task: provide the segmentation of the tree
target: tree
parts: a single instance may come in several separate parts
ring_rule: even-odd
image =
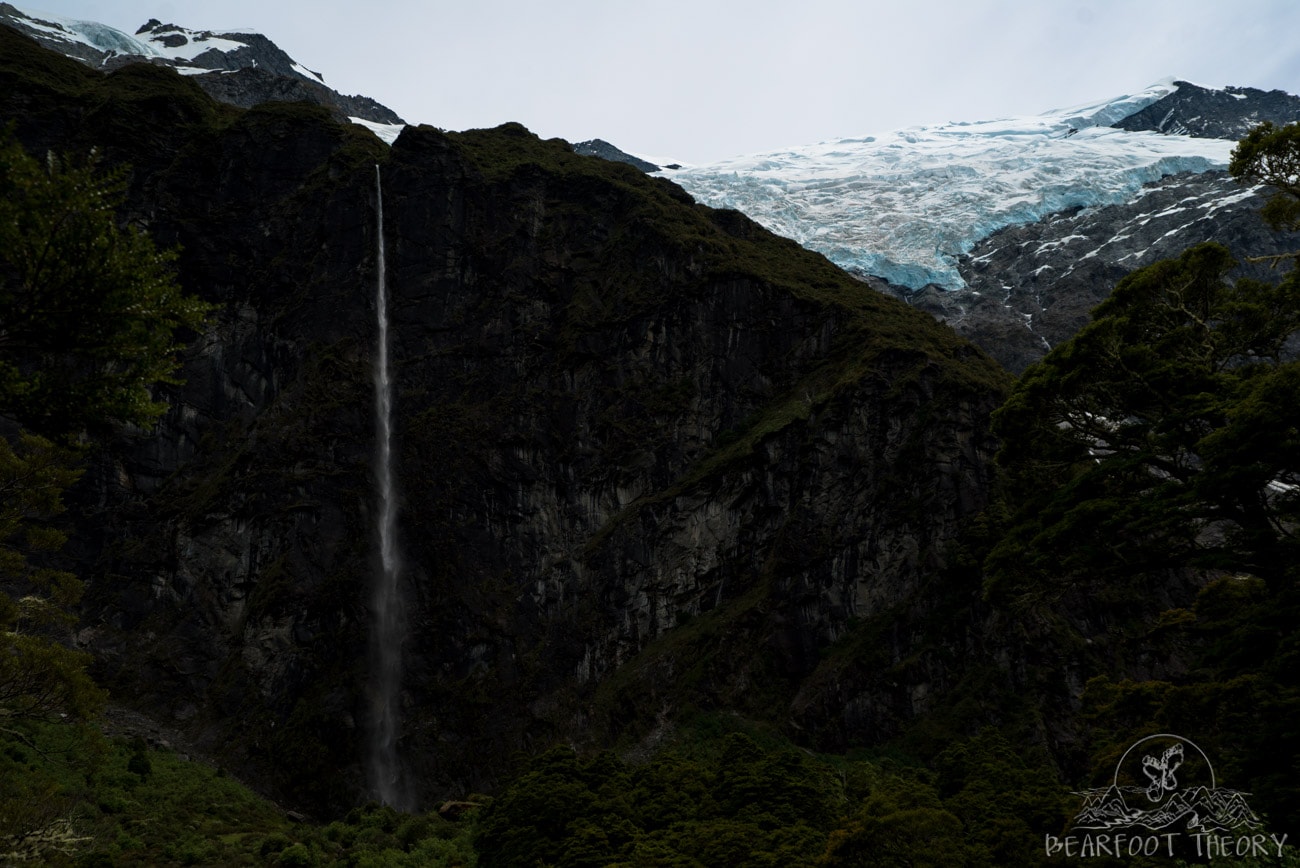
[[[42,561],[63,546],[66,537],[49,522],[63,510],[62,493],[80,474],[69,466],[72,459],[68,451],[36,435],[22,433],[14,446],[0,437],[0,590],[0,707],[7,717],[45,717],[58,712],[83,720],[103,702],[103,695],[85,672],[86,656],[58,641],[59,634],[73,624],[72,611],[81,594],[82,584],[72,573],[50,567]]]
[[[830,834],[826,849],[816,864],[826,866],[916,866],[922,868],[978,864],[978,851],[967,843],[962,821],[946,809],[933,788],[919,782],[895,778],[886,780],[866,798],[856,814],[844,826]]]
[[[1275,821],[1296,816],[1300,795],[1292,773],[1300,753],[1295,711],[1300,705],[1300,452],[1300,275],[1296,253],[1263,259],[1292,268],[1271,282],[1233,278],[1234,259],[1222,245],[1204,244],[1124,278],[1082,331],[1027,371],[995,418],[1008,518],[983,565],[989,595],[1033,604],[1077,586],[1066,606],[1036,606],[1056,647],[1041,658],[1078,661],[1083,678],[1093,675],[1081,696],[1079,726],[1098,746],[1121,752],[1141,733],[1195,730],[1237,781],[1249,782],[1253,807]],[[1278,229],[1300,230],[1300,127],[1263,124],[1237,145],[1229,171],[1244,183],[1265,183],[1276,191],[1263,214]],[[1194,603],[1173,584],[1149,580],[1172,569],[1202,584]],[[1051,621],[1091,600],[1097,604],[1072,624]],[[1080,635],[1069,630],[1088,617]]]
[[[1274,229],[1300,230],[1300,124],[1294,123],[1279,127],[1266,121],[1254,128],[1234,149],[1229,166],[1229,173],[1240,182],[1262,183],[1272,187],[1275,191],[1261,214]]]
[[[124,198],[124,171],[100,172],[94,155],[74,166],[50,154],[42,164],[28,155],[8,131],[0,135],[0,414],[46,436],[65,438],[115,424],[148,425],[167,408],[149,392],[158,382],[170,382],[178,364],[176,335],[184,329],[200,329],[210,306],[181,292],[170,269],[175,254],[159,251],[143,230],[117,225],[116,211]]]
[[[1006,404],[994,415],[994,428],[1003,443],[998,460],[1006,472],[1009,499],[1016,507],[1010,530],[986,562],[989,588],[1092,574],[1133,577],[1173,567],[1236,569],[1253,573],[1276,585],[1285,579],[1300,552],[1300,364],[1285,357],[1285,342],[1300,326],[1300,283],[1294,270],[1275,284],[1227,276],[1237,263],[1222,245],[1207,243],[1137,271],[1121,281],[1082,331],[1025,372]]]
[[[119,425],[149,426],[166,408],[149,391],[156,383],[169,381],[176,368],[177,332],[201,327],[210,307],[180,291],[170,271],[173,254],[159,252],[143,231],[118,226],[116,215],[124,190],[122,171],[101,173],[93,158],[73,167],[50,155],[43,164],[26,154],[9,131],[0,132],[0,709],[8,716],[45,716],[57,711],[80,718],[90,713],[103,697],[85,673],[86,658],[59,640],[73,622],[82,583],[53,560],[66,539],[55,523],[63,508],[62,495],[80,474],[77,466],[91,435]]]

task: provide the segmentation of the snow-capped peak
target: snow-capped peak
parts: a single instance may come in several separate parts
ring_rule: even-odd
[[[273,66],[287,66],[292,72],[322,84],[324,80],[321,75],[304,67],[275,47],[268,38],[251,28],[236,28],[217,31],[209,30],[196,31],[152,19],[136,31],[136,35],[149,44],[157,56],[210,69],[230,69],[228,56],[242,52],[250,55],[242,65],[258,66],[258,54],[264,55],[263,66],[270,60]],[[279,57],[265,58],[268,48]],[[288,70],[277,69],[273,71],[283,74]]]
[[[8,23],[66,54],[102,64],[124,56],[140,57],[170,64],[186,75],[261,66],[274,74],[298,76],[323,84],[322,76],[294,61],[266,37],[252,29],[192,30],[151,19],[132,35],[97,22],[68,18],[37,11],[26,11],[6,3],[0,5],[0,22]]]

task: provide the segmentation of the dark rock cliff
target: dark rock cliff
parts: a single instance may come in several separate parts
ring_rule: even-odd
[[[165,245],[179,244],[181,284],[221,306],[211,330],[195,339],[160,429],[107,450],[80,485],[75,549],[90,583],[79,640],[96,655],[96,672],[119,699],[176,722],[229,765],[303,805],[348,805],[365,795],[360,753],[366,727],[368,599],[374,569],[371,384],[376,256],[374,165],[381,164],[392,307],[397,461],[408,626],[401,752],[424,799],[491,786],[516,752],[557,743],[633,745],[659,721],[691,707],[738,710],[798,730],[834,720],[833,741],[872,744],[922,707],[890,698],[916,686],[838,678],[825,650],[900,611],[925,609],[959,531],[987,500],[991,443],[986,424],[1007,383],[997,365],[928,316],[867,289],[820,257],[768,233],[738,213],[698,207],[676,186],[623,165],[576,156],[563,141],[541,141],[518,125],[458,134],[409,127],[391,148],[313,107],[281,103],[243,112],[219,106],[169,70],[133,66],[103,77],[0,32],[0,115],[33,150],[101,148],[109,161],[133,165],[128,214]],[[880,653],[896,662],[910,640],[895,636]]]

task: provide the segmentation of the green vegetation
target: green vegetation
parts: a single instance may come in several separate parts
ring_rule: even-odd
[[[62,510],[62,493],[80,474],[72,468],[73,453],[38,436],[21,431],[13,444],[0,437],[0,591],[0,710],[8,717],[42,717],[63,712],[84,720],[102,701],[102,694],[85,674],[86,656],[50,639],[75,621],[72,611],[81,593],[81,583],[72,573],[49,566],[47,557],[61,549],[66,536],[50,523]]]
[[[0,732],[0,795],[7,796],[0,811],[0,862],[27,858],[53,866],[226,865],[470,868],[474,866],[831,866],[869,864],[984,866],[1031,863],[1043,833],[1060,831],[1071,799],[1033,755],[1028,762],[991,730],[941,754],[932,770],[895,760],[811,754],[768,730],[728,716],[696,716],[647,759],[633,763],[608,752],[582,757],[561,746],[534,757],[494,801],[477,797],[459,805],[455,820],[432,813],[409,815],[371,804],[326,824],[297,819],[257,796],[221,770],[183,759],[170,749],[149,749],[141,738],[106,740],[92,730],[28,721]]]
[[[520,203],[518,220],[538,219],[543,215],[570,238],[586,236],[581,250],[547,252],[562,262],[562,278],[573,290],[567,318],[570,337],[634,319],[653,306],[722,290],[733,280],[757,281],[764,289],[841,310],[848,324],[836,361],[864,363],[853,368],[858,374],[891,353],[915,354],[915,362],[938,364],[947,378],[1004,389],[1009,379],[995,364],[930,317],[871,290],[824,258],[790,240],[772,235],[742,213],[699,206],[683,190],[665,179],[650,177],[628,165],[575,154],[562,139],[541,140],[518,123],[511,123],[492,129],[445,133],[422,127],[422,132],[463,157],[478,173],[474,183],[501,185],[545,179],[543,199]],[[573,204],[598,202],[601,225],[589,225],[591,213]],[[663,264],[689,264],[682,270],[666,273]],[[521,240],[521,256],[537,254]],[[529,262],[530,273],[535,273],[537,262]]]
[[[1235,263],[1225,248],[1209,243],[1128,275],[1094,312],[1092,323],[1025,373],[1006,405],[994,417],[1011,498],[1017,507],[1012,530],[990,559],[990,585],[1068,583],[1081,575],[1109,573],[1126,580],[1182,566],[1246,570],[1280,587],[1296,560],[1300,489],[1300,363],[1283,360],[1282,344],[1300,325],[1300,283],[1293,272],[1274,286],[1246,279],[1230,282],[1226,276]]]
[[[156,250],[149,238],[137,229],[118,226],[115,212],[123,193],[122,173],[101,173],[92,160],[72,166],[50,154],[43,164],[28,156],[7,129],[0,136],[0,555],[0,717],[4,736],[42,752],[37,740],[19,728],[59,717],[75,724],[89,720],[105,698],[86,673],[87,656],[66,646],[66,632],[73,625],[83,583],[57,560],[67,536],[58,523],[64,493],[80,476],[79,463],[93,437],[122,426],[149,426],[167,407],[150,393],[176,369],[177,335],[202,326],[209,306],[181,293],[170,274],[170,257]],[[9,784],[0,793],[0,834],[22,835],[32,831],[33,814],[60,803],[61,795],[40,777],[4,775]],[[63,831],[47,824],[38,827],[59,838]],[[66,738],[77,739],[79,730],[69,729]]]
[[[679,866],[1000,865],[1029,863],[1044,832],[1061,829],[1067,795],[1050,774],[1026,764],[998,734],[987,732],[941,755],[936,772],[895,762],[810,754],[769,732],[729,717],[701,716],[643,763],[630,763],[609,752],[582,757],[562,746],[536,757],[482,814],[477,842],[481,866]]]
[[[122,171],[101,172],[92,157],[79,165],[51,155],[42,163],[26,154],[8,131],[0,137],[0,254],[4,269],[0,287],[0,413],[40,434],[65,438],[78,436],[89,427],[117,424],[147,425],[167,408],[151,396],[150,387],[169,380],[177,365],[178,333],[201,326],[209,307],[178,289],[170,270],[172,255],[158,251],[148,236],[135,227],[119,228],[116,213],[124,191]]]
[[[1275,191],[1261,214],[1276,230],[1300,231],[1300,126],[1294,123],[1278,127],[1270,122],[1264,122],[1252,130],[1234,149],[1229,168],[1230,173],[1241,182],[1264,183]]]
[[[257,866],[342,866],[470,868],[476,864],[472,844],[475,810],[471,808],[460,821],[444,820],[435,813],[409,816],[376,806],[362,807],[327,825],[292,818],[286,812],[254,793],[221,770],[183,758],[170,749],[150,749],[141,738],[107,740],[93,730],[28,720],[0,730],[0,864],[20,862],[56,866],[184,866],[188,865]]]

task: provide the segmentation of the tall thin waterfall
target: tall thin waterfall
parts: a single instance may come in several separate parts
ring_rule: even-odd
[[[379,166],[376,166],[377,224],[377,348],[374,367],[375,409],[377,440],[375,467],[379,504],[377,528],[380,546],[380,568],[373,596],[374,622],[371,638],[372,676],[372,725],[369,764],[371,789],[382,803],[399,808],[407,807],[402,769],[397,750],[400,727],[400,701],[402,666],[402,647],[405,631],[400,595],[399,580],[402,566],[396,538],[397,505],[392,473],[392,408],[390,375],[386,272],[382,187]]]

